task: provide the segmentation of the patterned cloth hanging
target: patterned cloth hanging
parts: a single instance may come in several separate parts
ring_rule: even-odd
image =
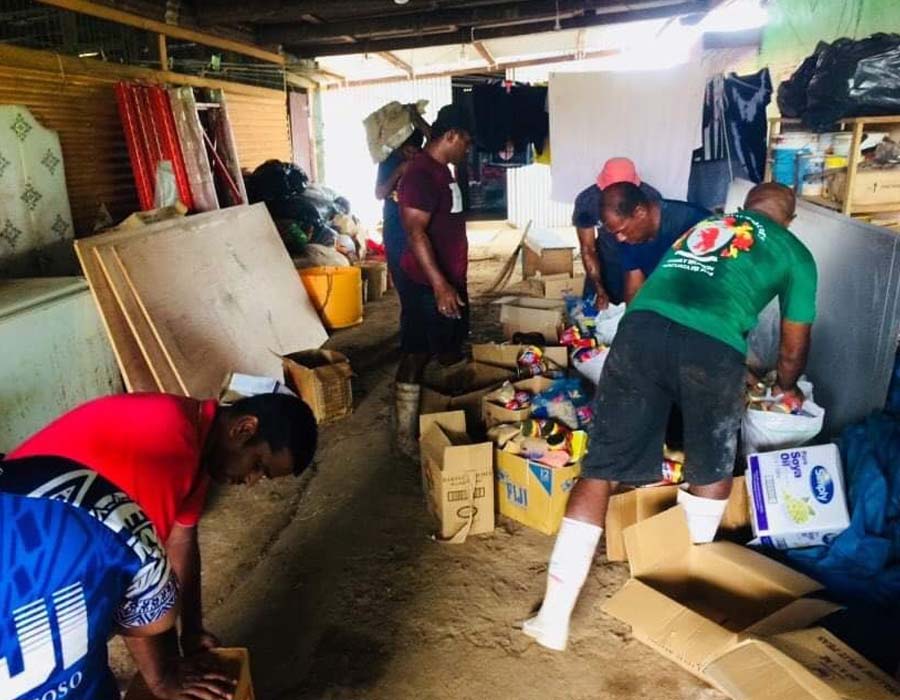
[[[44,128],[24,105],[0,105],[0,276],[24,276],[59,272],[53,266],[53,259],[74,235],[60,142],[56,132]]]

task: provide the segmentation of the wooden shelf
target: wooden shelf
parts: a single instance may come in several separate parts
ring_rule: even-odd
[[[900,211],[900,203],[895,203],[886,205],[853,205],[849,214],[870,214],[887,213]],[[842,211],[843,205],[833,200],[820,196],[801,195],[801,199],[814,204],[838,211]]]

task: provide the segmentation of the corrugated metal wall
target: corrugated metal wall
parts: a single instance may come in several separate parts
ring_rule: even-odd
[[[518,226],[523,227],[531,220],[536,227],[562,227],[571,225],[572,204],[555,202],[550,197],[552,186],[550,166],[536,164],[522,168],[515,168],[507,171],[507,187],[508,219]],[[513,68],[506,71],[506,80],[531,82],[534,78],[518,69]]]
[[[252,168],[269,158],[290,159],[290,142],[285,93],[280,91],[116,65],[93,60],[80,60],[48,53],[12,47],[0,47],[0,103],[26,105],[43,125],[58,132],[65,164],[67,185],[76,235],[91,233],[100,205],[104,204],[115,220],[125,217],[138,207],[130,163],[113,91],[114,84],[120,80],[139,80],[224,89],[242,167]]]
[[[537,164],[507,170],[507,185],[508,219],[518,226],[524,227],[530,219],[537,227],[564,227],[571,225],[572,204],[566,204],[553,201],[550,196],[551,188],[551,171],[548,166]]]
[[[274,158],[291,162],[292,157],[286,93],[272,90],[269,96],[239,94],[226,89],[226,104],[234,135],[241,167],[252,170],[264,161]]]
[[[385,104],[394,100],[407,104],[424,98],[430,102],[425,117],[431,123],[440,107],[452,102],[451,79],[443,77],[327,90],[321,96],[323,135],[322,149],[324,172],[320,174],[328,185],[350,199],[354,213],[371,226],[381,219],[381,203],[375,199],[374,192],[377,167],[369,155],[362,120],[369,114]]]
[[[91,232],[100,204],[104,203],[115,218],[124,217],[138,207],[132,172],[112,88],[115,81],[99,77],[46,72],[1,65],[0,70],[0,104],[25,104],[44,126],[58,132],[64,159],[67,187],[76,233]]]

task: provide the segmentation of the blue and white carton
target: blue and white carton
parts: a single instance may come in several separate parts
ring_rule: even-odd
[[[850,525],[840,454],[835,444],[817,445],[748,455],[747,461],[746,484],[750,501],[751,523],[755,539],[749,544],[758,544],[783,549],[827,545]]]

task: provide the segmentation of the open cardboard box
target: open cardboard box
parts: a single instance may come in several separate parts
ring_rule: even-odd
[[[632,578],[602,607],[605,611],[630,626],[636,638],[699,677],[722,689],[718,682],[706,674],[706,667],[745,640],[755,637],[766,637],[803,628],[841,608],[833,603],[802,597],[823,588],[816,581],[745,547],[727,542],[692,545],[683,507],[677,506],[626,529],[624,534]]]
[[[486,343],[472,345],[472,355],[474,361],[514,370],[518,370],[518,358],[522,351],[529,346],[524,345],[507,343]],[[569,364],[568,349],[563,346],[552,346],[548,345],[541,348],[544,354],[544,361],[549,370],[566,370]]]
[[[494,302],[501,304],[500,321],[503,327],[504,337],[508,340],[513,340],[516,333],[540,333],[548,344],[558,344],[559,332],[563,327],[565,303],[562,301],[524,297],[507,297]]]
[[[581,461],[562,468],[552,468],[498,448],[495,452],[498,509],[501,514],[547,535],[553,535],[558,531],[565,513],[569,495],[581,470]]]
[[[482,414],[482,397],[495,389],[505,381],[515,379],[514,373],[508,369],[478,362],[471,362],[441,387],[422,386],[420,398],[420,414],[438,413],[456,410],[461,410],[465,412],[469,434],[476,435],[483,433]]]
[[[627,556],[623,532],[626,528],[664,512],[677,504],[678,485],[662,485],[659,486],[636,488],[615,494],[610,498],[604,531],[608,561],[627,561]],[[735,477],[727,506],[720,527],[720,531],[733,532],[746,530],[749,536],[750,519],[748,499],[743,477]]]
[[[439,524],[439,535],[442,540],[453,543],[462,543],[468,535],[491,532],[494,528],[493,446],[490,442],[474,444],[466,431],[466,417],[462,411],[420,415],[420,450],[423,491],[426,495],[428,508]]]
[[[823,628],[815,627],[777,635],[764,640],[756,639],[747,640],[709,664],[705,670],[705,675],[734,700],[895,700],[900,697],[900,683],[887,675]]]
[[[282,356],[284,378],[288,386],[296,392],[310,407],[318,423],[328,423],[350,415],[353,409],[353,399],[351,381],[353,372],[348,358],[340,352],[329,350],[313,349]]]
[[[495,402],[496,395],[501,389],[496,389],[482,396],[482,415],[485,427],[489,429],[493,426],[508,423],[516,423],[526,420],[531,416],[532,410],[531,406],[517,410],[509,409]],[[553,384],[553,380],[543,377],[535,377],[522,380],[512,383],[515,389],[529,392],[534,396],[550,388]]]

